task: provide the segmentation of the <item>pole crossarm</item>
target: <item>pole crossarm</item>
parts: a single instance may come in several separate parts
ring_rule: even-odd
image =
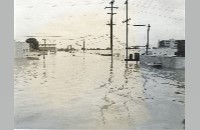
[[[105,9],[108,8],[113,8],[118,9],[120,7],[105,7]]]
[[[128,19],[124,21],[121,22],[123,23],[127,22],[131,20],[131,18]]]
[[[108,25],[117,25],[115,24],[105,24]]]
[[[108,14],[112,14],[113,15],[118,13],[106,13]]]
[[[145,25],[132,25],[135,26],[147,26]]]

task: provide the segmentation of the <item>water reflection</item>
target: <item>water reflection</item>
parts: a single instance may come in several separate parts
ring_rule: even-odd
[[[113,73],[113,57],[111,57],[110,65],[110,69],[109,73],[110,71],[108,82],[109,86],[112,82],[112,79],[114,74]]]
[[[131,66],[129,69],[128,64],[128,63],[126,60],[124,75],[124,84],[123,84],[121,89],[123,90],[125,87],[127,88],[128,79],[129,75],[128,71],[131,71]],[[126,104],[130,101],[128,100],[127,100],[123,102],[123,104],[127,112],[128,117],[128,121],[130,127],[131,125],[131,117],[128,105]],[[130,96],[129,97],[131,96],[129,94],[131,93],[129,92],[126,94]]]
[[[104,110],[105,112],[111,105],[115,104],[115,102],[110,100],[110,98],[109,100],[107,96],[109,91],[110,92],[111,92],[113,88],[109,88],[108,92],[107,90],[103,99],[106,103],[106,105],[103,105],[101,108],[100,113],[101,111],[102,123],[105,124],[106,124],[106,119],[104,114]],[[112,84],[112,80],[114,72],[113,74],[113,57],[111,56],[110,64],[109,73],[108,83],[107,84],[110,85]],[[104,87],[106,84],[106,83],[105,82]]]
[[[45,70],[46,66],[46,61],[47,60],[43,59],[43,67]]]
[[[46,59],[43,59],[43,78],[46,79],[48,77],[47,74],[46,61]]]
[[[138,105],[138,99],[136,99],[134,93],[141,94],[143,93],[140,90],[140,84],[133,92],[134,87],[132,86],[134,81],[133,78],[135,77],[132,75],[137,75],[139,72],[139,68],[138,64],[134,65],[132,63],[128,63],[119,67],[118,64],[115,64],[116,68],[113,67],[113,63],[111,59],[110,66],[110,75],[108,79],[109,86],[107,86],[107,89],[103,98],[104,102],[105,102],[100,111],[101,112],[102,122],[104,125],[109,126],[113,123],[117,124],[123,120],[125,121],[123,125],[130,128],[134,126],[137,122],[143,118],[143,114],[145,114],[145,109],[143,105]],[[119,73],[119,68],[121,72],[122,69],[124,71],[123,72],[121,76],[114,73]],[[120,76],[121,83],[119,80],[117,84],[115,84],[116,80],[115,78],[119,78]],[[135,118],[136,115],[140,115],[140,117]],[[118,127],[118,125],[113,128]],[[123,67],[124,65],[124,68],[120,68]]]

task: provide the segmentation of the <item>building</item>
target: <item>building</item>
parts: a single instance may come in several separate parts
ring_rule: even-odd
[[[163,40],[158,42],[158,48],[177,48],[177,40],[173,39],[169,39],[171,40]]]
[[[56,45],[57,44],[39,44],[39,50],[41,51],[45,51],[43,50],[48,51],[56,53],[57,50]]]
[[[25,42],[23,42],[15,41],[14,44],[14,57],[17,58],[26,58],[29,54],[30,53],[29,44]]]
[[[154,48],[149,50],[149,55],[141,55],[140,58],[140,63],[143,64],[149,65],[158,64],[158,63],[163,65],[161,66],[165,68],[180,69],[184,69],[185,67],[185,40],[177,40],[172,39],[168,40],[165,40],[159,41],[158,46],[158,48]],[[144,49],[142,54],[146,54],[143,52],[145,51]]]
[[[178,40],[176,41],[177,47],[177,52],[175,52],[175,55],[181,57],[185,57],[185,40]]]
[[[155,51],[154,49],[154,53],[156,54],[167,55],[172,55],[182,57],[186,56],[185,55],[185,40],[179,40],[171,39],[169,40],[163,40],[158,42],[158,48],[154,48],[157,50]]]

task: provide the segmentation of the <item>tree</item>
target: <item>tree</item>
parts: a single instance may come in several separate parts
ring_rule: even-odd
[[[36,38],[29,38],[25,41],[28,43],[29,43],[30,49],[33,50],[39,50],[39,43]]]

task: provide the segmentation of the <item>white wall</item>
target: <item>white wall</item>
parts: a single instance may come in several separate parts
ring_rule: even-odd
[[[140,58],[140,62],[141,64],[156,63],[162,63],[162,66],[166,68],[168,68],[175,69],[173,68],[180,69],[184,69],[185,67],[185,57],[177,57],[161,56],[153,56],[141,55]]]
[[[149,49],[148,52],[149,50],[149,55],[161,55],[174,56],[174,53],[177,52],[177,49],[167,48],[158,48],[156,49]],[[147,50],[143,49],[140,49],[140,54],[146,53],[144,52]]]
[[[14,57],[17,58],[26,58],[27,55],[29,55],[29,44],[25,42],[14,42]]]

